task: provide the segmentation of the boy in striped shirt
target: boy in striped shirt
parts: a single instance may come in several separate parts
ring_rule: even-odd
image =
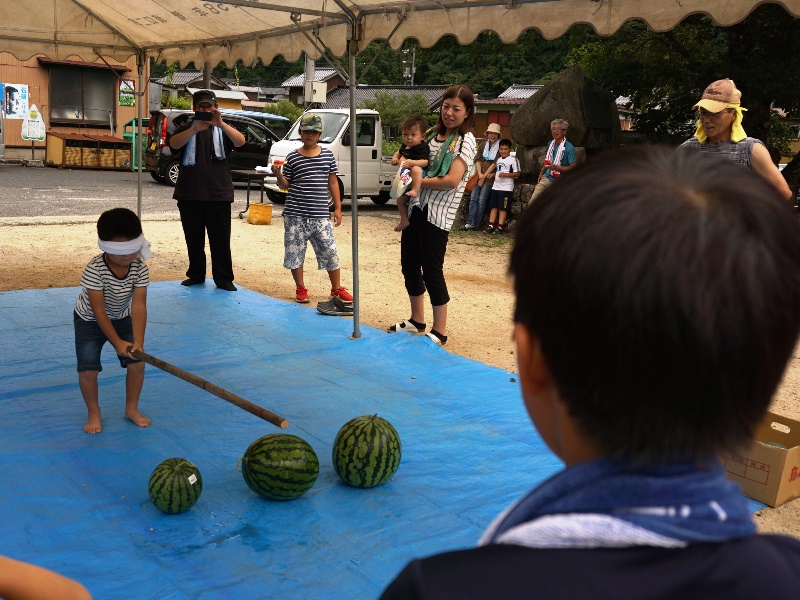
[[[88,419],[84,429],[87,433],[96,434],[102,431],[98,392],[98,373],[103,369],[100,360],[102,348],[107,340],[113,345],[122,367],[127,369],[125,417],[141,427],[149,426],[151,420],[138,412],[138,403],[144,379],[144,363],[134,358],[131,352],[143,349],[147,315],[146,294],[150,271],[144,262],[151,255],[149,242],[143,236],[141,223],[136,214],[126,208],[116,208],[103,212],[97,222],[98,246],[103,252],[92,259],[84,270],[80,283],[83,288],[75,304],[73,316],[79,385],[88,411]]]
[[[289,153],[283,165],[272,165],[279,187],[289,189],[283,213],[285,257],[284,267],[291,270],[296,286],[296,302],[309,303],[308,291],[304,282],[304,264],[307,245],[310,241],[315,252],[319,270],[327,270],[331,283],[330,299],[337,298],[346,303],[354,301],[352,296],[340,283],[340,264],[334,237],[327,197],[329,192],[334,204],[333,226],[339,226],[343,217],[335,157],[329,149],[321,147],[318,143],[323,129],[321,117],[313,113],[306,113],[301,119],[299,131],[303,145]]]

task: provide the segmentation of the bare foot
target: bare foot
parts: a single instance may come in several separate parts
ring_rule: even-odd
[[[416,190],[410,189],[406,191],[404,195],[405,195],[408,197],[417,197],[418,195],[418,190]]]
[[[137,411],[125,411],[124,417],[130,420],[140,427],[147,427],[151,423],[151,419],[144,416]]]
[[[87,422],[84,428],[84,431],[91,434],[96,434],[102,431],[100,415],[95,416],[97,417],[90,417]]]
[[[399,232],[403,230],[410,224],[410,220],[401,220],[399,224],[394,228],[394,231]]]

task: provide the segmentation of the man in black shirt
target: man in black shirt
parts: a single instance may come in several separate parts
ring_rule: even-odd
[[[177,201],[188,252],[189,265],[182,285],[189,286],[205,282],[206,276],[205,236],[207,231],[211,255],[212,275],[218,288],[229,291],[235,291],[230,243],[231,231],[231,205],[234,199],[234,190],[230,173],[229,156],[234,147],[238,147],[246,143],[243,134],[222,120],[214,92],[210,90],[198,90],[193,97],[194,111],[211,114],[209,120],[196,119],[174,133],[169,141],[170,147],[176,150],[181,149],[181,167],[173,196]]]

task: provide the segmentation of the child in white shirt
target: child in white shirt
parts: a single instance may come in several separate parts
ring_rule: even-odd
[[[513,197],[514,185],[514,179],[520,176],[521,170],[517,158],[510,155],[512,146],[511,140],[505,138],[499,142],[499,157],[496,161],[495,177],[490,197],[489,205],[490,209],[489,224],[485,232],[491,234],[502,234]]]

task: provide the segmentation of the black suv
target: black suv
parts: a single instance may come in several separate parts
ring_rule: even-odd
[[[169,139],[177,128],[193,120],[194,110],[163,109],[151,112],[148,130],[148,139],[145,157],[145,164],[154,180],[175,186],[180,168],[180,152],[170,148]],[[230,114],[223,114],[223,120],[240,131],[245,136],[245,144],[233,150],[229,158],[231,170],[251,170],[258,166],[266,166],[272,142],[280,139],[272,131],[260,123],[247,117]]]

